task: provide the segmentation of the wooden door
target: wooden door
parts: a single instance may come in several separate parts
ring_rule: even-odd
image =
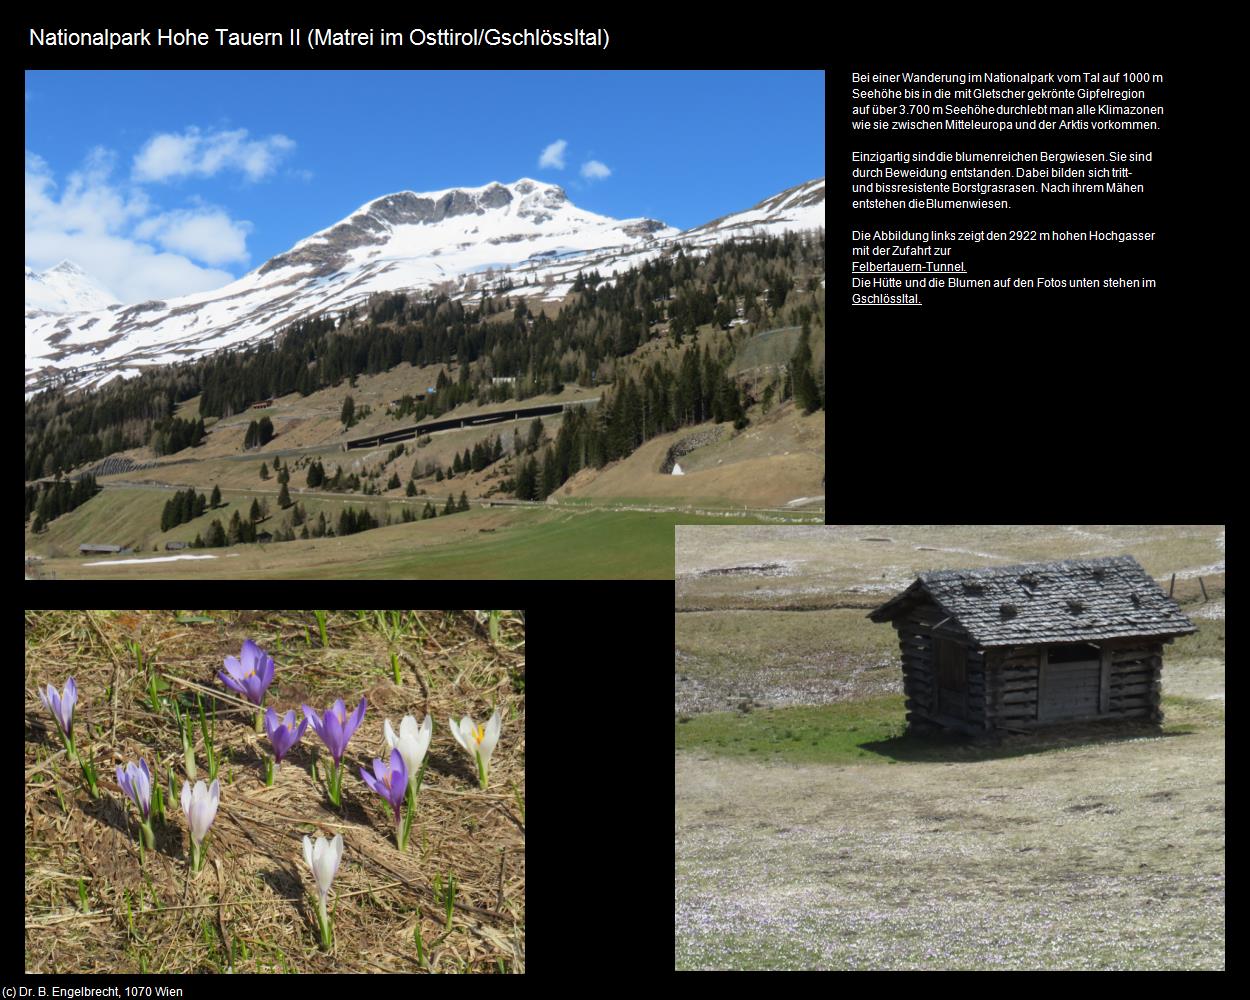
[[[1102,711],[1103,656],[1097,647],[1087,644],[1082,647],[1050,647],[1042,665],[1041,691],[1038,719],[1045,722],[1094,717]]]

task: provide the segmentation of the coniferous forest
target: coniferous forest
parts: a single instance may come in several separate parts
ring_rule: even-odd
[[[824,406],[824,368],[812,369],[809,335],[813,321],[823,324],[823,308],[806,295],[794,306],[795,292],[818,292],[824,275],[824,235],[820,232],[727,242],[700,256],[678,250],[604,282],[594,271],[581,275],[557,315],[531,314],[523,298],[484,293],[469,302],[397,294],[378,297],[338,318],[316,317],[294,323],[269,342],[156,369],[88,391],[47,390],[26,402],[25,480],[66,472],[119,451],[149,444],[159,456],[194,446],[204,437],[204,418],[236,415],[255,402],[296,392],[306,395],[359,375],[381,373],[401,363],[448,366],[430,395],[403,397],[393,416],[406,421],[433,418],[473,399],[481,403],[559,392],[566,382],[606,387],[596,410],[566,413],[553,447],[519,464],[516,492],[540,499],[581,468],[619,459],[653,436],[707,420],[744,425],[746,408],[756,400],[726,372],[734,356],[730,342],[717,349],[698,343],[697,327],[711,323],[725,330],[739,316],[747,333],[782,325],[803,326],[804,333],[781,392],[808,413]],[[681,349],[644,365],[629,357],[641,346],[662,337]],[[188,422],[173,416],[178,402],[200,395],[198,420]],[[245,435],[245,448],[267,442],[266,417]],[[491,383],[492,376],[513,376],[513,383]]]

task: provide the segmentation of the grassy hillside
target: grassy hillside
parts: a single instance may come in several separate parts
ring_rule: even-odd
[[[150,553],[153,547],[163,551],[166,541],[192,541],[197,533],[206,534],[212,520],[220,520],[225,528],[237,509],[244,520],[249,517],[253,499],[263,497],[269,501],[271,517],[258,523],[258,529],[273,532],[290,513],[279,510],[275,494],[256,491],[223,491],[223,504],[188,522],[163,532],[159,531],[162,508],[173,495],[171,490],[134,488],[110,488],[103,491],[83,506],[51,522],[46,531],[37,536],[26,533],[26,552],[52,558],[76,554],[80,543],[113,544],[136,548],[137,554]],[[340,496],[295,496],[314,521],[323,510],[327,518],[336,520],[344,505],[356,508],[367,507],[381,520],[389,509],[395,519],[401,516],[402,503],[345,494]],[[446,500],[446,494],[439,498],[440,507]],[[427,498],[421,498],[417,513]]]
[[[745,524],[758,523],[752,518],[657,511],[562,510],[549,507],[475,509],[448,517],[395,525],[341,538],[299,540],[278,544],[250,544],[196,552],[216,556],[211,560],[90,567],[95,558],[48,558],[44,567],[60,578],[338,578],[673,579],[672,540],[676,523]],[[183,538],[188,526],[184,526],[167,534]],[[79,509],[85,511],[100,497]]]
[[[669,448],[688,437],[716,427],[711,422],[655,437],[626,458],[599,470],[585,469],[557,491],[558,500],[585,498],[648,498],[654,502],[765,506],[785,505],[796,498],[823,494],[821,483],[824,473],[824,411],[804,416],[789,402],[764,416],[756,406],[751,411],[752,424],[739,433],[721,424],[721,440],[678,458],[685,475],[675,476],[659,471]]]

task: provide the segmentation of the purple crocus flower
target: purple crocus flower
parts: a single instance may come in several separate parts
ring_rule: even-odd
[[[54,717],[63,736],[67,738],[72,738],[72,717],[77,698],[76,684],[72,675],[65,683],[63,697],[50,683],[46,690],[38,688],[41,701]]]
[[[265,715],[265,728],[273,747],[275,762],[280,763],[285,755],[301,738],[310,720],[306,716],[296,729],[294,710],[288,710],[282,722],[273,708],[269,708]]]
[[[219,676],[227,686],[245,697],[254,704],[260,705],[266,691],[274,677],[274,660],[252,640],[248,639],[243,642],[240,658],[229,656],[223,660],[227,672],[219,672]]]
[[[392,749],[389,762],[384,763],[379,757],[373,760],[373,775],[369,774],[364,768],[360,769],[362,780],[391,804],[395,821],[398,825],[400,814],[400,806],[406,796],[407,788],[407,770],[399,748]]]
[[[317,735],[322,739],[329,751],[337,768],[350,738],[362,721],[366,710],[366,698],[362,697],[361,701],[350,717],[347,717],[344,702],[340,699],[322,716],[306,705],[302,706],[306,719],[310,720]]]
[[[136,805],[140,811],[142,822],[147,823],[150,817],[151,799],[151,776],[145,760],[141,759],[138,765],[127,763],[126,768],[116,767],[117,781],[122,790]]]

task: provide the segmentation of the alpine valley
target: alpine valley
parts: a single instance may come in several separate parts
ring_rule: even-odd
[[[809,180],[684,231],[647,217],[614,219],[578,208],[559,186],[524,178],[514,182],[378,197],[222,288],[176,298],[121,304],[69,259],[42,273],[26,268],[25,383],[26,574],[28,578],[672,578],[674,525],[824,522],[824,179]]]

